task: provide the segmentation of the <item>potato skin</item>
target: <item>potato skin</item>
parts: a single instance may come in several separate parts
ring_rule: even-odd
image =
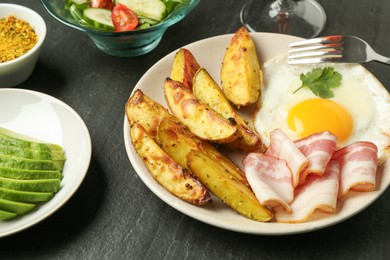
[[[161,122],[157,130],[156,140],[162,149],[184,168],[188,168],[186,160],[186,155],[192,150],[202,150],[202,141],[194,136],[185,126],[180,123],[174,122],[168,119],[161,120]]]
[[[192,173],[197,176],[202,183],[213,193],[230,207],[247,218],[258,221],[265,222],[269,221],[273,218],[273,214],[265,207],[261,205],[252,191],[229,174],[216,162],[202,152],[193,150],[187,156],[187,163]],[[204,168],[206,164],[208,167]]]
[[[249,33],[245,27],[240,27],[235,33],[225,53],[222,64],[221,73],[220,73],[222,89],[229,101],[238,107],[251,105],[257,102],[261,95],[262,75],[256,50],[252,39]]]
[[[147,134],[154,138],[155,138],[157,132],[157,128],[160,123],[164,118],[168,118],[174,121],[178,121],[173,115],[169,113],[167,109],[158,103],[154,101],[147,96],[139,89],[134,92],[134,93],[128,100],[125,106],[125,110],[128,121],[131,126],[137,123],[141,125],[145,130]]]
[[[195,137],[185,126],[178,122],[174,122],[166,118],[161,121],[157,131],[157,142],[163,150],[184,168],[189,169],[187,163],[187,154],[193,150],[201,151],[207,154],[211,158],[217,162],[228,171],[227,172],[249,188],[249,184],[244,173],[230,160],[219,152],[214,146]],[[204,165],[205,169],[209,166],[208,165]]]
[[[145,165],[156,181],[172,194],[190,203],[197,205],[202,205],[208,203],[211,199],[209,192],[189,171],[183,168],[161,149],[157,143],[148,135],[143,127],[140,124],[136,123],[130,128],[130,134],[133,145],[136,151],[142,159]]]
[[[200,102],[207,105],[227,120],[235,122],[238,130],[238,139],[226,145],[232,148],[236,148],[247,152],[254,151],[262,147],[262,142],[260,138],[247,124],[232,106],[221,89],[218,85],[204,68],[200,68],[194,76],[193,87],[193,94]]]
[[[181,82],[191,90],[192,90],[193,81],[193,77],[196,72],[200,67],[200,66],[195,58],[192,53],[188,50],[184,48],[181,48],[176,52],[171,71],[170,78],[177,81]]]
[[[203,140],[218,143],[226,143],[234,141],[238,138],[237,132],[237,128],[228,121],[220,116],[209,107],[206,105],[202,104],[195,98],[190,90],[183,85],[183,83],[167,78],[164,85],[165,91],[165,98],[169,108],[173,115],[185,125],[194,135]]]

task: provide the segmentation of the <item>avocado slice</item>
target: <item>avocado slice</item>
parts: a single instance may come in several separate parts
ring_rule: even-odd
[[[20,215],[23,215],[35,208],[35,204],[19,202],[2,199],[0,199],[0,211],[5,211],[13,213]]]
[[[45,192],[54,192],[54,193],[58,191],[60,187],[60,180],[56,179],[31,180],[19,180],[4,178],[0,177],[0,187],[8,189],[24,191]]]
[[[1,210],[0,211],[0,220],[4,220],[12,218],[17,216],[17,214]]]
[[[60,170],[62,171],[64,165],[64,161],[42,160],[31,159],[27,159],[16,157],[4,155],[0,155],[0,167],[6,167],[23,169],[38,170]]]
[[[46,143],[0,127],[0,220],[9,219],[19,215],[25,214],[36,207],[36,203],[49,201],[60,188],[60,184],[63,177],[62,171],[65,163],[66,157],[61,146],[54,144]]]
[[[53,197],[53,193],[49,192],[40,192],[20,191],[3,188],[0,187],[0,199],[4,199],[13,201],[24,202],[44,202],[49,200]]]
[[[46,179],[57,179],[62,180],[63,176],[60,170],[35,170],[23,169],[4,167],[0,166],[0,177],[8,178],[13,179],[27,180]]]
[[[49,152],[54,151],[58,151],[63,152],[62,147],[56,144],[45,143],[43,142],[18,133],[12,131],[5,128],[0,128],[0,144],[12,146],[15,146],[21,148],[35,149]]]
[[[17,146],[12,146],[1,144],[0,145],[0,153],[1,155],[5,155],[30,159],[52,160],[66,160],[66,158],[64,154],[60,151],[51,151],[51,152],[34,149],[15,147]]]

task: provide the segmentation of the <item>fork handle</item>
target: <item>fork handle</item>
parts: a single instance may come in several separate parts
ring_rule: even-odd
[[[375,60],[382,63],[390,65],[390,58],[388,57],[386,57],[382,55],[376,53]]]

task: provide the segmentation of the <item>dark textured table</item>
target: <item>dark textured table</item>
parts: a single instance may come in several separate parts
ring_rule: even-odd
[[[386,191],[377,201],[357,215],[339,224],[313,232],[295,235],[275,236],[248,235],[225,230],[208,225],[191,218],[170,207],[150,191],[135,172],[126,154],[123,138],[123,127],[124,105],[140,77],[156,62],[167,54],[183,45],[209,37],[234,32],[240,25],[238,12],[245,1],[203,0],[190,15],[167,31],[161,43],[152,53],[136,58],[118,58],[109,56],[99,51],[88,37],[75,30],[64,26],[49,16],[37,0],[2,0],[27,6],[41,14],[47,23],[48,31],[37,66],[31,77],[17,87],[47,93],[67,103],[80,114],[90,131],[93,148],[92,160],[86,178],[74,196],[60,209],[48,218],[36,225],[21,232],[0,239],[0,259],[233,259],[390,259],[390,190]],[[362,37],[383,55],[390,56],[390,6],[387,0],[366,1],[361,0],[328,1],[322,0],[322,4],[327,14],[328,22],[322,35],[338,34],[349,34]],[[374,63],[365,65],[386,87],[390,89],[390,66]]]

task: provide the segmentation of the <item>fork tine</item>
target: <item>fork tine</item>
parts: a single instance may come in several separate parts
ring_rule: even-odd
[[[288,46],[292,47],[296,47],[308,45],[319,44],[339,43],[341,43],[343,38],[341,35],[332,35],[334,36],[330,36],[315,38],[292,43]]]
[[[375,60],[386,64],[390,64],[390,58],[385,57],[377,53],[363,40],[354,36],[348,36],[335,35],[330,36],[306,40],[290,44],[289,47],[287,63],[290,64],[325,63],[363,63]]]
[[[302,64],[306,64],[325,63],[332,63],[340,62],[340,57],[326,57],[322,56],[324,57],[309,58],[297,59],[292,59],[287,61],[287,64],[293,65]]]
[[[288,58],[288,59],[305,58],[312,57],[325,56],[342,57],[342,51],[340,50],[318,50],[320,51],[315,51],[305,52],[290,54]]]
[[[340,62],[343,56],[343,37],[340,35],[332,35],[334,36],[329,36],[311,39],[293,43],[289,45],[290,49],[287,63],[290,64],[308,64],[313,63],[336,62]]]
[[[313,45],[301,47],[294,47],[289,49],[288,52],[291,53],[302,52],[306,51],[319,50],[331,49],[336,50],[342,50],[342,45],[338,43],[332,43],[328,44],[318,45]]]

